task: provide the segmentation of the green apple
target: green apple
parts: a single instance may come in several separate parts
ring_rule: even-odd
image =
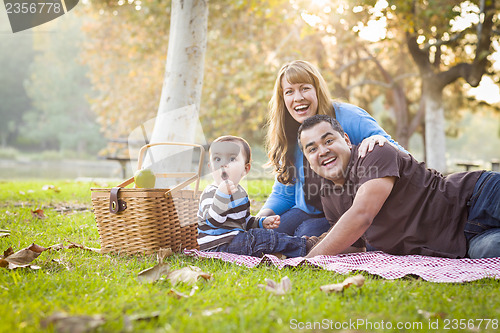
[[[134,175],[134,180],[137,188],[154,188],[156,179],[155,174],[149,169],[140,169],[142,170],[137,170]]]

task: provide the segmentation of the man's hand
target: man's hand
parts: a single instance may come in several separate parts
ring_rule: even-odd
[[[232,181],[228,179],[220,183],[218,187],[218,190],[225,194],[230,195],[236,192],[237,191],[237,187]]]
[[[263,227],[267,229],[275,229],[279,227],[280,223],[280,216],[279,215],[275,215],[266,217],[263,223]]]

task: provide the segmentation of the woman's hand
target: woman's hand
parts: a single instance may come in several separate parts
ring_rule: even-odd
[[[369,152],[373,151],[375,144],[378,144],[381,148],[386,142],[390,143],[388,139],[385,137],[381,135],[373,135],[363,140],[359,146],[358,151],[358,155],[361,159],[362,158]]]

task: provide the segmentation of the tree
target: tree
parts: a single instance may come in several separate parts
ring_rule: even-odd
[[[68,150],[74,150],[80,155],[89,152],[93,154],[102,147],[99,130],[86,98],[86,94],[90,93],[90,85],[86,77],[87,68],[78,62],[79,56],[79,45],[81,36],[79,32],[80,24],[79,20],[74,18],[60,18],[52,23],[55,32],[51,34],[44,33],[35,34],[34,47],[39,53],[30,67],[30,78],[26,83],[26,89],[33,102],[33,108],[23,116],[22,135],[39,147],[45,149]]]
[[[406,20],[407,42],[408,48],[420,72],[422,79],[422,99],[425,109],[426,157],[428,166],[441,171],[446,171],[445,123],[444,122],[443,93],[444,88],[462,77],[471,87],[477,87],[483,75],[488,73],[491,67],[491,63],[488,58],[493,53],[492,42],[496,37],[493,30],[494,22],[498,20],[496,0],[463,1],[454,4],[444,0],[426,2],[414,1],[410,3],[406,1],[392,1],[395,7],[393,14]],[[458,21],[467,17],[476,20],[463,27],[458,27]]]
[[[390,35],[383,35],[383,28],[373,29],[372,25],[386,17],[376,1],[359,1],[343,2],[329,1],[322,7],[316,8],[304,2],[303,15],[313,29],[309,38],[317,41],[309,45],[316,45],[316,61],[328,82],[332,82],[332,93],[335,98],[347,100],[362,107],[376,116],[381,125],[404,147],[409,148],[409,137],[420,128],[423,113],[419,107],[419,91],[415,88],[420,85],[414,64],[411,61],[405,43],[404,35],[392,30]],[[378,35],[366,36],[367,30],[377,30]]]
[[[271,95],[275,74],[284,61],[304,57],[302,51],[307,44],[300,37],[300,26],[303,22],[288,0],[263,0],[241,1],[220,0],[208,3],[210,14],[208,18],[207,46],[203,79],[203,89],[199,114],[203,129],[209,141],[222,134],[242,135],[252,143],[262,144],[267,111],[267,103]],[[85,24],[85,31],[88,37],[83,57],[91,69],[90,75],[96,94],[91,107],[99,116],[98,120],[106,136],[127,136],[133,129],[156,116],[161,91],[160,87],[165,71],[165,59],[169,37],[171,7],[169,1],[143,0],[138,11],[134,3],[93,1],[91,6],[86,7],[88,14],[94,18]],[[283,29],[285,24],[292,28]]]

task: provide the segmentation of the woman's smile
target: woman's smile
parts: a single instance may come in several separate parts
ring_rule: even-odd
[[[296,83],[292,84],[283,78],[281,83],[283,91],[283,98],[287,109],[292,118],[301,123],[306,119],[316,114],[318,109],[318,102],[316,90],[312,84],[306,83]]]

